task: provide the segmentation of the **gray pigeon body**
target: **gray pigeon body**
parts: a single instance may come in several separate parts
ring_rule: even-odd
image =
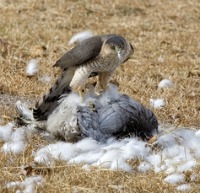
[[[91,109],[90,107],[84,107],[80,106],[78,109],[78,124],[80,128],[81,133],[83,137],[91,137],[98,141],[104,141],[111,137],[122,138],[134,135],[144,140],[148,140],[157,132],[158,126],[157,118],[151,110],[146,108],[141,104],[133,100],[126,95],[122,95],[116,100],[111,100],[106,106],[102,106],[98,108]]]

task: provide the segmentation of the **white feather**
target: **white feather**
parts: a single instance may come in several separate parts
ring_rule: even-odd
[[[183,185],[179,185],[177,188],[178,191],[185,191],[183,192],[188,191],[190,190],[190,184],[181,184]]]
[[[122,151],[118,149],[114,149],[109,151],[108,151],[103,154],[100,158],[97,163],[98,166],[109,167],[107,168],[111,167],[112,162],[114,161],[118,161],[120,158],[120,154],[122,154]]]
[[[9,122],[9,123],[3,126],[0,126],[0,141],[4,141],[5,142],[10,140],[11,135],[13,131],[13,129],[15,125],[13,122]]]
[[[172,88],[173,86],[173,84],[171,80],[167,79],[164,79],[161,81],[160,82],[158,85],[159,88]]]
[[[24,186],[21,182],[17,181],[15,182],[8,182],[6,185],[7,188],[12,188],[19,187],[23,187]]]
[[[150,99],[150,103],[152,107],[157,108],[165,107],[166,105],[166,103],[164,99],[160,98],[158,99]]]
[[[149,156],[145,158],[146,161],[152,165],[155,172],[160,172],[161,170],[161,163],[162,159],[161,161],[161,155],[159,154],[151,154],[153,155],[149,155]]]
[[[26,67],[26,72],[27,76],[34,76],[38,71],[38,61],[35,59],[31,59],[28,63]]]
[[[44,183],[44,179],[40,176],[30,176],[32,177],[27,177],[24,181],[20,182],[18,181],[14,182],[10,182],[6,184],[6,187],[9,188],[20,188],[23,192],[24,193],[35,193],[36,191],[36,186],[40,186]],[[20,192],[22,191],[16,190]]]
[[[48,75],[44,75],[40,77],[39,78],[38,80],[45,83],[50,83],[52,78],[50,78],[52,77]]]
[[[23,142],[27,141],[27,139],[26,141],[27,137],[25,129],[27,128],[24,127],[20,127],[22,128],[18,128],[12,133],[11,137],[11,141],[16,142]]]
[[[33,120],[33,113],[32,112],[28,107],[26,103],[22,102],[19,100],[18,100],[15,105],[16,105],[16,109],[17,109],[19,114],[22,115],[23,118],[27,120]]]
[[[179,166],[177,169],[178,172],[183,172],[192,170],[197,164],[198,163],[194,160],[191,160]]]
[[[83,153],[79,154],[73,158],[69,160],[69,163],[78,164],[83,163],[92,165],[93,164],[97,162],[100,157],[101,157],[102,153],[98,151],[90,151],[86,153]]]
[[[148,162],[144,161],[145,162],[141,162],[137,168],[138,171],[140,172],[144,172],[144,173],[150,170],[151,166]]]
[[[2,148],[5,153],[10,153],[19,154],[23,152],[26,146],[26,143],[22,141],[18,141],[16,142],[8,142],[4,144]]]
[[[92,31],[88,30],[81,32],[74,35],[72,37],[69,41],[69,45],[71,45],[77,42],[80,42],[93,36],[94,36]]]
[[[184,182],[185,178],[185,176],[183,174],[175,173],[173,174],[172,174],[168,176],[164,179],[164,183],[165,182],[169,183],[173,185]]]
[[[82,140],[80,140],[77,144],[76,142],[75,146],[79,151],[83,152],[87,152],[95,150],[98,150],[99,148],[98,142],[90,138],[86,138]]]
[[[161,54],[157,59],[157,61],[161,63],[164,62],[164,58]]]
[[[132,172],[132,167],[123,159],[117,159],[113,161],[112,161],[111,165],[111,169],[114,170],[122,170],[128,172]]]

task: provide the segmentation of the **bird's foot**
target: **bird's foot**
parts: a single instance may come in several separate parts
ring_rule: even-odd
[[[106,85],[102,85],[103,92],[104,91],[109,89],[109,88],[108,84],[104,84]]]
[[[149,145],[150,144],[152,144],[157,141],[157,136],[156,135],[152,137],[148,140]]]
[[[90,100],[88,105],[90,109],[94,112],[96,111],[94,103],[91,101]]]
[[[95,93],[98,97],[100,94],[102,89],[98,86],[95,86],[94,94]]]
[[[82,103],[84,100],[84,93],[85,89],[84,86],[76,86],[75,88],[74,86],[72,90],[80,96]]]
[[[105,91],[110,87],[107,85],[103,85],[99,86],[101,85],[96,85],[95,88],[95,93],[96,95],[100,95],[103,91]]]

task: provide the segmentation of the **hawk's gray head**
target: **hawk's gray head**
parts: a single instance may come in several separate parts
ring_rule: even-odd
[[[106,40],[104,44],[104,47],[108,47],[106,48],[110,50],[110,53],[116,54],[117,52],[118,57],[122,63],[123,62],[125,61],[134,53],[134,49],[133,47],[127,40],[120,36],[112,36]]]

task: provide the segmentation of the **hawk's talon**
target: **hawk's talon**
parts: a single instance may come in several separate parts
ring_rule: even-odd
[[[109,89],[109,86],[107,85],[102,85],[103,92],[104,91],[105,91]]]
[[[91,101],[90,100],[88,105],[90,109],[94,112],[96,111],[94,103]]]
[[[98,95],[99,95],[104,91],[108,90],[109,88],[108,84],[104,85],[100,85],[98,82],[97,85],[95,87],[95,94]]]
[[[94,91],[95,95],[99,96],[100,95],[100,91],[97,91],[95,88],[95,93]]]
[[[72,90],[79,95],[83,103],[84,99],[84,93],[83,95],[85,88],[84,90],[84,86],[76,86],[78,87],[73,87],[73,89]]]
[[[82,102],[84,101],[84,98],[83,91],[79,91],[78,93],[80,97]]]

